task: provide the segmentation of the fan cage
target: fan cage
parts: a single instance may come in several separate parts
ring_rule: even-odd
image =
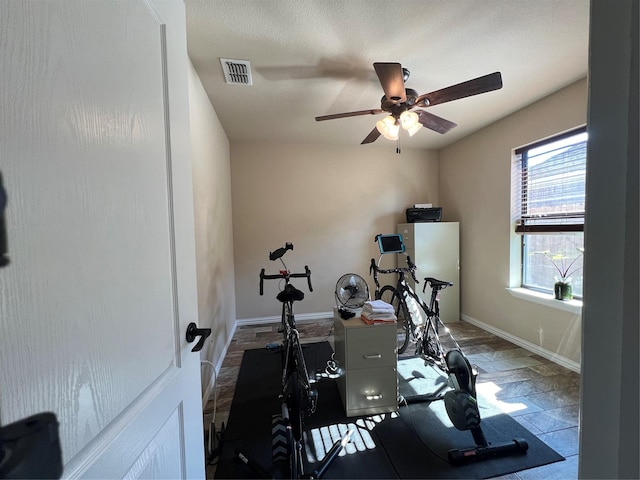
[[[367,282],[360,275],[353,273],[348,273],[341,276],[336,283],[335,294],[336,301],[338,308],[341,308],[352,311],[357,311],[361,310],[365,302],[370,300],[369,288]]]

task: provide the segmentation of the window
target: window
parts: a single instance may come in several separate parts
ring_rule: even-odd
[[[565,272],[572,280],[574,296],[582,297],[582,262],[585,203],[586,157],[587,132],[584,127],[516,150],[513,167],[513,180],[515,233],[521,235],[522,257],[522,287],[552,293],[556,278]]]

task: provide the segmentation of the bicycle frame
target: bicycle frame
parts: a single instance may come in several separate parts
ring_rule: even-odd
[[[311,381],[309,377],[303,353],[298,330],[295,327],[295,319],[292,312],[283,323],[284,331],[283,356],[283,368],[281,380],[282,388],[281,397],[286,398],[288,392],[291,388],[290,382],[293,372],[297,372],[297,380],[302,388],[305,396],[309,403],[305,408],[306,413],[311,414],[315,412],[316,402],[317,397],[315,392],[311,387]],[[301,431],[296,431],[297,436],[301,437]]]
[[[409,333],[413,338],[417,340],[416,355],[420,355],[424,353],[442,366],[445,366],[444,351],[439,336],[439,329],[440,325],[448,331],[434,309],[427,306],[423,299],[419,297],[407,282],[403,279],[399,284],[399,290],[402,294],[410,314],[408,323]],[[431,352],[424,352],[426,349],[424,343],[431,337],[436,343],[436,348]],[[414,321],[415,315],[422,317],[424,313],[425,319],[424,326]],[[413,304],[417,304],[417,308],[411,308]],[[436,355],[438,359],[433,358]],[[433,331],[433,335],[429,334]]]

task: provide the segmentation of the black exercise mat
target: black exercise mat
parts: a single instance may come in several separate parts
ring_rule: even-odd
[[[527,453],[487,459],[467,465],[455,466],[447,462],[447,451],[454,448],[463,449],[475,445],[469,431],[459,431],[451,425],[442,402],[419,403],[400,406],[397,414],[385,414],[368,417],[346,417],[335,381],[324,373],[327,361],[331,358],[332,351],[328,342],[305,345],[304,351],[308,369],[313,378],[317,372],[321,378],[316,385],[318,392],[318,409],[306,422],[305,428],[307,439],[307,474],[318,466],[317,460],[348,427],[355,430],[352,441],[326,472],[323,478],[488,478],[515,472],[559,461],[564,459],[509,416],[502,413],[479,393],[482,421],[481,426],[490,444],[508,442],[515,438],[523,438],[530,444]],[[258,462],[272,475],[280,476],[271,463],[271,416],[280,412],[279,392],[281,368],[280,355],[263,349],[246,351],[243,358],[221,452],[216,471],[216,478],[255,478],[255,474],[245,465],[234,459],[237,448]],[[421,359],[401,359],[398,365],[400,394],[407,397],[433,390],[439,380],[430,368],[423,366]]]

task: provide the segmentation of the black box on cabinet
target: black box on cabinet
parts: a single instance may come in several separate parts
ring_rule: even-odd
[[[433,208],[410,208],[406,209],[406,215],[407,223],[435,222],[440,222],[442,215],[442,207],[435,207]]]

